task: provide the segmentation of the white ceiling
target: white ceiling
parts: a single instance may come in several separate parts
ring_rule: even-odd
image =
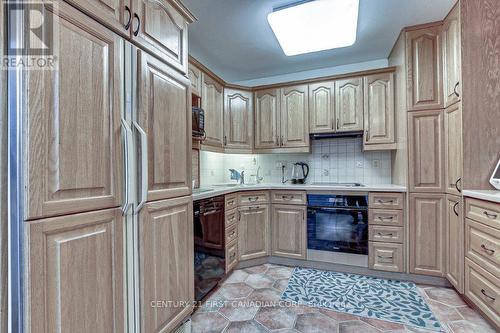
[[[357,42],[349,47],[289,57],[284,55],[267,21],[267,15],[276,7],[295,2],[297,0],[182,0],[199,20],[189,26],[189,53],[228,82],[235,82],[335,66],[386,58],[390,51],[400,31],[404,27],[443,19],[457,0],[360,0],[360,9],[358,23]]]

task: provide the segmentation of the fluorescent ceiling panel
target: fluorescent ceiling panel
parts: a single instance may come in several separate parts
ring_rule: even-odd
[[[349,46],[353,45],[356,40],[357,25],[359,8],[359,0],[316,0],[281,9],[279,9],[269,14],[267,18],[270,25],[278,40],[281,47],[286,55],[290,56],[319,51]]]

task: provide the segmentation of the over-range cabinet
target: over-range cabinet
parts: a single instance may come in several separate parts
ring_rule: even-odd
[[[122,12],[130,15],[130,37],[138,31],[142,39],[128,38],[112,24],[92,13],[94,1],[77,1],[81,6],[74,7],[66,2],[58,3],[56,37],[59,42],[57,70],[18,71],[15,94],[23,103],[18,105],[18,144],[24,144],[12,157],[22,177],[17,181],[24,186],[16,203],[17,222],[20,230],[17,269],[25,267],[14,284],[19,292],[16,296],[22,310],[13,332],[171,332],[191,314],[194,296],[193,275],[193,211],[191,193],[191,106],[190,82],[187,76],[187,25],[192,19],[175,0],[164,0],[154,4],[139,1]],[[166,39],[154,39],[161,32]],[[43,15],[49,15],[50,7],[46,7]]]

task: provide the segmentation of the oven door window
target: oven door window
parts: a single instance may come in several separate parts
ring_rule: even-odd
[[[366,210],[352,209],[316,208],[308,210],[308,247],[309,249],[360,254],[367,254],[368,246],[368,235],[367,214]]]

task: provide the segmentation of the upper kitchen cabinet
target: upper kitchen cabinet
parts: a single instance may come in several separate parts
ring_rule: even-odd
[[[123,97],[121,91],[123,80],[121,75],[123,62],[122,53],[123,41],[120,37],[64,2],[60,2],[57,14],[59,16],[57,34],[60,49],[58,54],[57,71],[35,70],[26,72],[27,95],[26,99],[27,115],[26,160],[26,180],[25,219],[32,219],[114,207],[120,206],[122,199],[122,150],[120,124],[120,111],[123,105]]]
[[[438,25],[430,27],[407,31],[406,41],[407,71],[407,104],[408,110],[438,109],[443,107],[442,86],[442,72],[441,35],[441,25]]]
[[[189,89],[190,84],[188,79],[156,58],[141,50],[137,49],[137,61],[139,68],[137,82],[137,99],[139,114],[136,129],[144,134],[140,136],[141,144],[146,149],[140,151],[141,163],[140,181],[143,185],[141,195],[144,200],[147,193],[147,201],[164,199],[191,194],[191,107]]]
[[[444,69],[443,81],[444,85],[444,103],[446,107],[460,101],[461,61],[461,49],[460,26],[460,7],[458,2],[443,22],[443,42],[442,42]]]
[[[202,107],[205,112],[205,128],[206,138],[203,142],[203,146],[209,149],[211,148],[217,151],[222,151],[223,147],[223,85],[208,75],[202,72]]]
[[[395,143],[394,98],[394,73],[383,73],[381,74],[376,74],[364,77],[364,128],[365,132],[364,141],[364,150],[389,149],[396,149]]]
[[[410,112],[408,118],[408,134],[409,156],[409,190],[412,192],[432,192],[445,193],[444,159],[445,157],[444,150],[444,123],[442,110],[431,110],[429,111]]]
[[[326,82],[309,84],[309,132],[313,134],[322,133],[330,133],[335,131],[335,105],[334,101],[335,95],[335,81],[328,81]]]
[[[445,163],[446,193],[459,195],[461,191],[462,185],[463,161],[462,122],[462,118],[461,103],[455,103],[444,110],[445,132]]]
[[[281,135],[280,140],[282,148],[309,148],[309,120],[308,113],[309,109],[308,90],[308,85],[299,85],[283,88],[281,90],[281,100],[280,111],[281,115],[280,120]]]
[[[191,84],[191,92],[196,95],[200,97],[201,96],[202,88],[202,73],[200,69],[199,69],[195,66],[191,64],[189,64],[188,71],[188,76],[190,80]]]
[[[350,78],[335,81],[336,116],[336,132],[363,131],[363,80],[360,76],[355,78]]]
[[[253,100],[252,93],[248,91],[229,89],[224,89],[224,147],[227,150],[235,152],[246,152],[251,153],[253,146]]]
[[[255,110],[255,120],[254,141],[255,149],[268,149],[279,148],[280,142],[278,138],[279,134],[280,100],[280,89],[268,89],[254,92]]]
[[[194,21],[192,14],[177,0],[133,0],[133,15],[131,27],[131,36],[134,41],[156,56],[169,64],[184,74],[188,73],[188,46],[187,42],[188,34],[188,24]]]

